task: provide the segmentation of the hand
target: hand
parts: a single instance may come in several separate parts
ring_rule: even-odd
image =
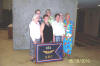
[[[34,41],[34,45],[35,44],[38,42]]]
[[[44,43],[44,39],[43,40],[42,38],[41,43]]]
[[[53,42],[55,42],[55,38],[53,38]]]
[[[68,33],[67,36],[69,38],[73,37],[72,36],[72,34]]]
[[[62,36],[62,43],[64,39],[64,36]]]

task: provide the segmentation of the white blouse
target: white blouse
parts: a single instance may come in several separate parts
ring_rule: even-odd
[[[37,25],[34,21],[31,21],[29,25],[30,32],[30,36],[34,42],[36,39],[40,39],[40,25],[38,21]]]

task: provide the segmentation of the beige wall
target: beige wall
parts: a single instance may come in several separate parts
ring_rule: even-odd
[[[99,28],[100,16],[100,8],[91,8],[89,9],[84,9],[85,13],[85,17],[84,26],[84,33],[97,37],[98,35]]]
[[[12,9],[12,0],[3,0],[3,9]]]

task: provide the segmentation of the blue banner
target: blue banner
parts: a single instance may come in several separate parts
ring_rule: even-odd
[[[46,62],[53,61],[57,61],[62,60],[63,54],[63,50],[62,43],[50,43],[46,44],[37,44],[36,47],[36,63],[41,62]]]

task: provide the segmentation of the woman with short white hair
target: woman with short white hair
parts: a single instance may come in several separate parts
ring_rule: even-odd
[[[31,22],[30,22],[29,26],[30,32],[30,36],[31,40],[30,47],[31,53],[30,53],[32,57],[31,61],[32,59],[32,62],[35,58],[35,44],[40,43],[40,25],[38,21],[39,21],[39,15],[34,15]]]

